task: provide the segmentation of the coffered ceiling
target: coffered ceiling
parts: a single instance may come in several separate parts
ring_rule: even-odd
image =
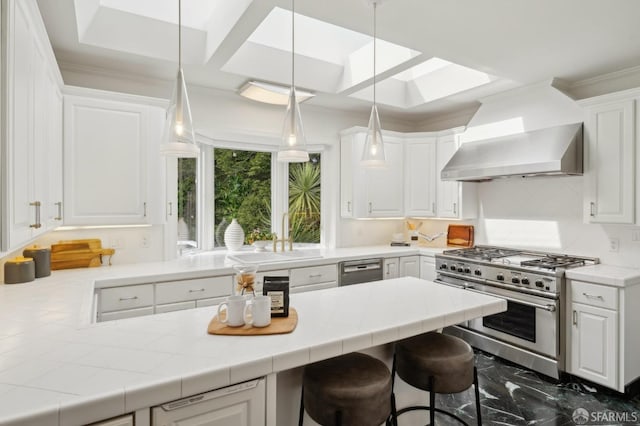
[[[416,120],[477,105],[477,99],[508,89],[557,77],[570,84],[613,72],[640,66],[640,1],[633,0],[386,0],[378,4],[377,53],[377,97],[381,112],[410,120]],[[177,67],[177,0],[37,0],[57,58],[63,71],[68,67],[130,75],[138,79],[166,80],[168,98]],[[236,91],[249,79],[289,85],[291,81],[291,0],[182,0],[183,62],[187,81],[193,85]],[[307,103],[333,108],[367,111],[371,103],[373,76],[373,8],[368,0],[296,0],[296,86],[316,93]]]

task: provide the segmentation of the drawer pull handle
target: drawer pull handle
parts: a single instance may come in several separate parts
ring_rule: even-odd
[[[603,296],[599,295],[593,295],[583,292],[583,296],[589,299],[593,299],[597,300],[604,301],[604,300]]]
[[[322,277],[322,274],[311,274],[310,273],[309,278],[318,278]]]
[[[123,301],[134,300],[138,299],[138,296],[133,296],[129,297],[123,297],[119,298],[119,301]]]
[[[60,201],[53,204],[57,206],[57,216],[53,218],[55,219],[53,220],[60,221],[62,220],[62,202]]]
[[[197,290],[191,289],[190,288],[189,293],[204,292],[205,290],[206,289],[202,288]]]
[[[591,217],[595,217],[596,213],[595,212],[595,204],[594,202],[590,202],[590,215]]]
[[[576,325],[577,327],[578,322],[578,318],[577,311],[575,310],[573,310],[573,325]]]
[[[35,223],[28,226],[31,228],[38,229],[42,227],[41,220],[41,203],[40,201],[37,201],[29,203],[30,206],[34,206],[35,208]]]

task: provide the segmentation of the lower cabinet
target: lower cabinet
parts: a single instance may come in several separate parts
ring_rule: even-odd
[[[435,256],[430,256],[420,255],[420,278],[432,281],[435,280],[437,275],[435,267]]]
[[[266,400],[266,390],[265,379],[261,378],[223,388],[163,404],[151,409],[151,425],[156,426],[264,426],[265,422]]]
[[[399,258],[385,258],[383,265],[383,279],[391,279],[399,277]]]
[[[571,299],[569,308],[570,322],[569,332],[570,354],[567,360],[567,371],[571,374],[614,389],[619,388],[618,377],[620,347],[618,337],[619,329],[618,288],[577,281],[569,281]]]
[[[328,265],[324,265],[291,269],[289,274],[290,278],[290,293],[297,293],[322,289],[328,288],[337,287],[338,283],[337,281],[338,277],[337,264],[332,264]]]
[[[399,258],[399,273],[400,277],[413,277],[420,278],[420,256],[414,255],[416,256],[405,256]]]

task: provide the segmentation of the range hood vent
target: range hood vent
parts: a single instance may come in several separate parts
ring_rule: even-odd
[[[519,134],[488,139],[462,144],[441,172],[441,180],[470,181],[484,181],[498,178],[516,176],[524,177],[528,176],[553,175],[581,175],[583,171],[583,127],[582,123],[571,124],[537,130]]]

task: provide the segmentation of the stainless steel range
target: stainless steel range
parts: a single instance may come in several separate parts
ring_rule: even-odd
[[[554,378],[559,378],[559,372],[564,371],[565,361],[564,310],[565,284],[564,271],[569,268],[598,263],[598,259],[490,246],[476,246],[471,248],[448,250],[436,255],[437,282],[507,299],[508,308],[505,312],[469,321],[446,329],[446,332],[463,338],[473,346]]]

